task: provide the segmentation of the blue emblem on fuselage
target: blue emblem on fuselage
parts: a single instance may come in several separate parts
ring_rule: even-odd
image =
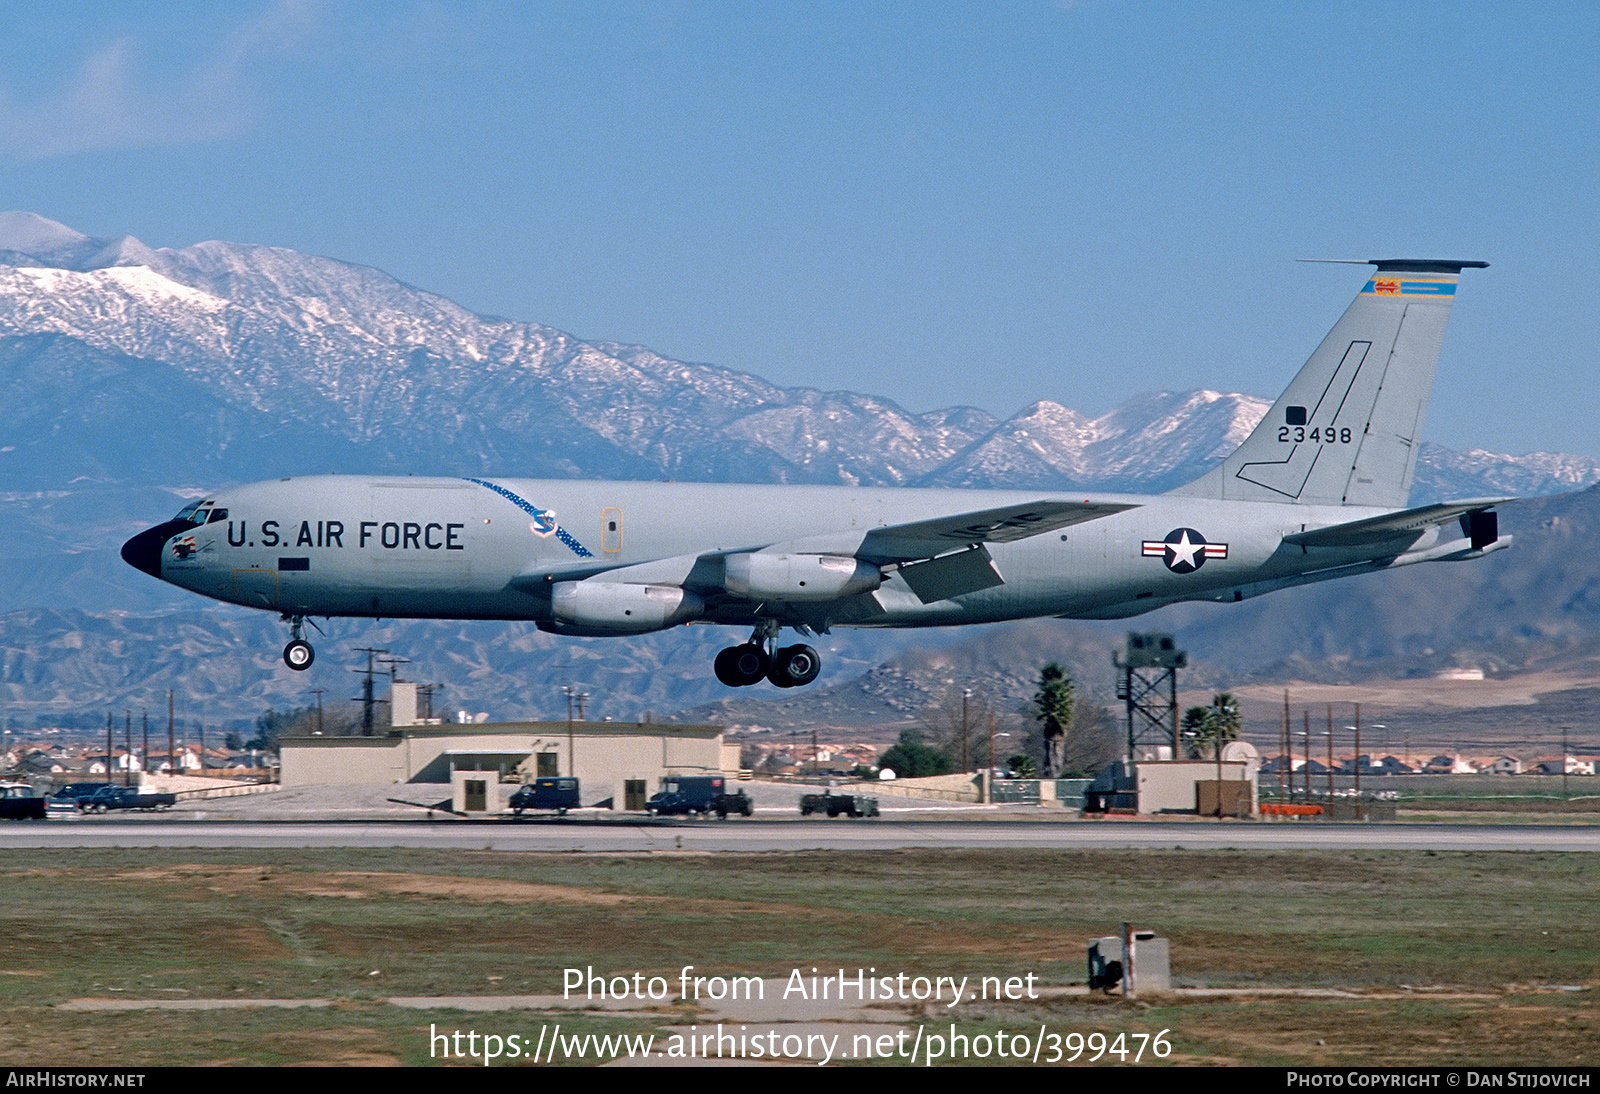
[[[1147,557],[1162,557],[1167,568],[1174,573],[1185,574],[1195,572],[1210,558],[1226,559],[1228,555],[1228,543],[1209,543],[1202,534],[1195,529],[1184,527],[1172,530],[1163,540],[1142,540],[1142,556]]]
[[[553,535],[577,555],[585,558],[594,557],[590,551],[558,524],[554,511],[538,508],[512,491],[492,482],[473,478],[465,480],[484,487],[511,501],[531,517],[530,530],[543,537]]]

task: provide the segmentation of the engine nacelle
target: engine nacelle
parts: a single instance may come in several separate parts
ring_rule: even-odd
[[[874,590],[882,584],[883,576],[878,567],[848,556],[754,552],[729,555],[725,560],[725,588],[733,594],[754,600],[815,601],[829,600]]]
[[[556,622],[587,632],[610,634],[634,634],[660,630],[698,618],[704,613],[704,603],[698,596],[677,586],[608,582],[589,580],[557,583],[552,587],[552,612]]]

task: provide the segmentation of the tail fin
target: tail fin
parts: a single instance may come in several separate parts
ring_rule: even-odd
[[[1480,261],[1392,259],[1370,261],[1378,270],[1254,431],[1221,465],[1171,494],[1225,499],[1396,508],[1405,507],[1414,476],[1417,447],[1460,270],[1488,266]]]

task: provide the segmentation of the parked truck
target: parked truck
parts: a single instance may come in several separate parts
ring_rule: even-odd
[[[510,798],[509,805],[514,815],[519,817],[527,810],[555,811],[559,816],[564,816],[568,810],[580,806],[580,783],[576,777],[537,777],[534,782],[523,785]]]
[[[709,776],[667,776],[662,779],[662,789],[646,803],[646,811],[652,815],[688,815],[698,813],[705,816],[715,812],[721,819],[732,813],[748,817],[753,814],[753,802],[742,789],[729,793],[724,775]]]
[[[803,817],[813,813],[824,814],[831,818],[842,815],[854,818],[867,817],[876,817],[880,816],[878,799],[866,796],[834,793],[830,790],[822,793],[801,795],[800,812]]]
[[[106,786],[88,797],[80,799],[80,807],[84,813],[101,813],[120,810],[166,810],[176,804],[176,795],[169,792],[143,792],[138,788],[127,786]]]

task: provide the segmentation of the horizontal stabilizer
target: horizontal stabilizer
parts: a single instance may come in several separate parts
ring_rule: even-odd
[[[1326,527],[1290,534],[1283,537],[1285,543],[1308,547],[1340,547],[1359,546],[1395,539],[1455,520],[1465,514],[1478,513],[1516,498],[1488,498],[1435,504]]]
[[[1086,501],[1078,502],[1041,500],[1033,502],[959,514],[876,529],[865,535],[855,557],[876,562],[910,561],[933,558],[962,545],[1011,542],[1135,508],[1136,504]]]

